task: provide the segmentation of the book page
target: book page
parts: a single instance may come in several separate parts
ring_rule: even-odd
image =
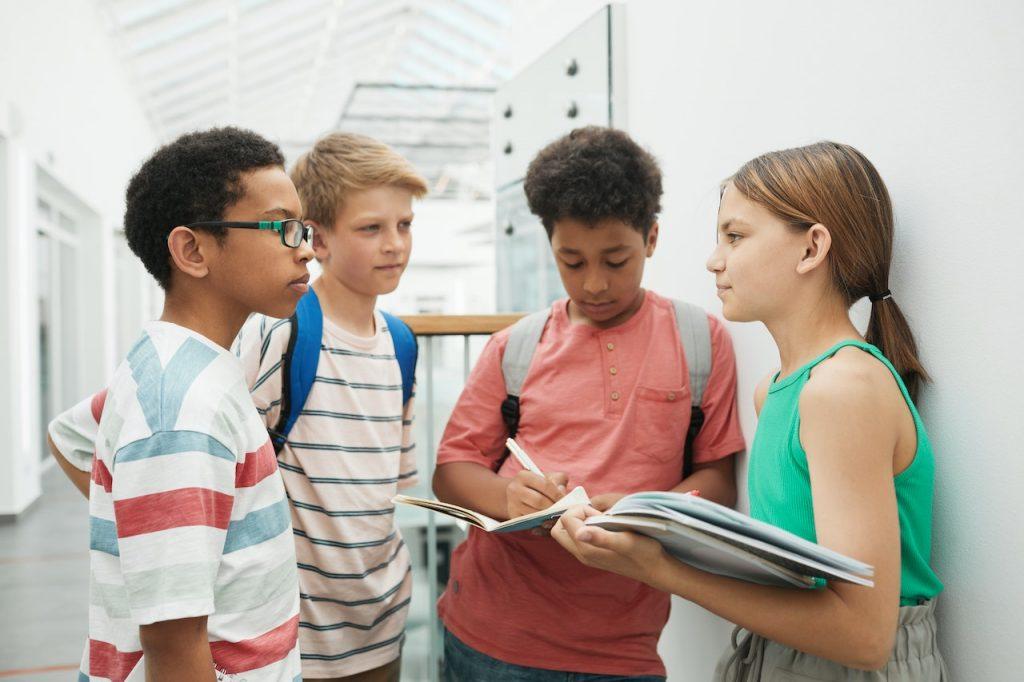
[[[419,507],[465,521],[470,524],[490,532],[501,523],[500,522],[480,513],[452,504],[439,501],[413,497],[400,494],[392,498],[392,503],[404,504]]]
[[[577,487],[546,509],[530,514],[500,522],[485,515],[453,504],[398,494],[391,500],[395,503],[405,504],[423,508],[465,521],[488,532],[513,532],[538,527],[548,520],[559,516],[569,507],[589,504],[589,497],[583,487]]]

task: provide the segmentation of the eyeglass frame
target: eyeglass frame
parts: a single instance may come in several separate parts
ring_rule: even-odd
[[[297,248],[304,242],[310,242],[312,238],[312,227],[297,219],[288,219],[272,221],[203,221],[190,223],[183,226],[190,228],[234,228],[278,231],[282,245],[291,248]],[[297,222],[303,225],[300,241],[293,245],[286,242],[284,224],[290,222]]]

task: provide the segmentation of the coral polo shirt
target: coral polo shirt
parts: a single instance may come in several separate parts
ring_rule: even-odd
[[[582,484],[590,495],[671,489],[681,482],[684,443],[691,413],[688,373],[671,301],[648,291],[638,312],[623,324],[606,330],[569,322],[566,299],[555,303],[522,389],[520,426],[516,438],[543,472],[566,472],[569,489]],[[494,658],[517,665],[584,673],[622,675],[665,675],[665,668],[657,652],[657,641],[669,615],[670,596],[633,580],[584,566],[549,537],[527,533],[489,534],[474,528],[453,555],[449,584],[437,607],[445,626],[465,644]],[[499,411],[506,392],[501,366],[509,330],[493,335],[471,374],[447,426],[438,452],[438,465],[470,461],[493,469],[502,457],[507,432]],[[706,421],[694,445],[694,463],[707,463],[745,449],[736,406],[736,370],[731,341],[721,322],[709,315],[712,344],[712,372],[702,400]],[[498,474],[510,478],[522,467],[510,456],[501,465]]]

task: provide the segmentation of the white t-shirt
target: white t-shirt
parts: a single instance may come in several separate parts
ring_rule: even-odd
[[[278,458],[291,506],[301,594],[300,647],[305,678],[330,678],[352,675],[388,664],[400,656],[412,585],[409,553],[395,524],[393,498],[399,489],[416,484],[415,446],[412,440],[413,399],[403,406],[402,380],[391,335],[383,316],[376,312],[374,337],[352,335],[325,317],[315,382]],[[279,421],[282,390],[281,362],[292,332],[289,322],[256,315],[244,326],[234,346],[243,364],[253,401],[271,429]]]

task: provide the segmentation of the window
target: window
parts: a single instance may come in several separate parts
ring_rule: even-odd
[[[84,391],[80,381],[81,347],[77,342],[79,338],[82,293],[77,277],[79,262],[79,226],[72,209],[62,204],[58,196],[49,196],[42,187],[37,201],[35,225],[37,240],[37,260],[40,370],[40,417],[43,430],[54,416],[82,398]],[[44,446],[40,455],[46,460],[48,453]]]

